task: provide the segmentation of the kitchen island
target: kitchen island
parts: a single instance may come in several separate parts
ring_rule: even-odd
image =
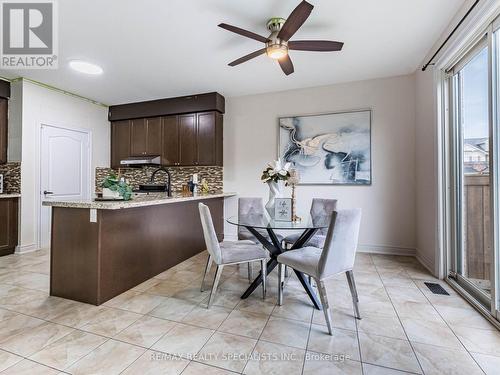
[[[202,251],[206,248],[199,216],[198,203],[202,202],[210,207],[218,237],[222,241],[223,233],[224,199],[236,195],[233,193],[224,193],[187,197],[168,197],[164,194],[154,194],[136,197],[132,200],[115,202],[91,201],[44,201],[43,205],[52,207],[50,295],[93,304],[99,305]]]

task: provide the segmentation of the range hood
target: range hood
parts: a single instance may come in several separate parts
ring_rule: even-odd
[[[120,165],[125,166],[133,167],[136,166],[145,166],[150,165],[157,166],[161,164],[161,160],[160,156],[153,157],[153,156],[149,157],[145,156],[146,157],[131,157],[121,160],[120,161]]]

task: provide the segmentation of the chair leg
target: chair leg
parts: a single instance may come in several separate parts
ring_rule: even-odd
[[[248,279],[249,283],[252,283],[253,281],[253,264],[250,262],[248,262]]]
[[[278,304],[280,307],[283,303],[283,296],[284,278],[284,273],[283,271],[284,265],[280,263],[278,263]]]
[[[351,270],[352,271],[347,271],[346,274],[347,279],[350,289],[351,292],[356,319],[360,320],[361,318],[359,310],[359,299],[354,278],[353,271]]]
[[[328,301],[326,289],[323,281],[318,280],[320,279],[315,279],[316,285],[317,285],[321,301],[326,322],[328,330],[329,335],[333,335],[332,324],[331,314],[330,313]]]
[[[262,289],[263,297],[264,301],[266,297],[266,285],[267,273],[266,275],[267,269],[267,263],[266,259],[262,259],[261,261],[261,265],[262,283]]]
[[[201,284],[201,288],[200,289],[202,293],[204,290],[204,284],[206,276],[210,271],[212,261],[212,257],[209,255],[206,266],[204,274],[202,280]]]
[[[217,265],[217,267],[210,295],[208,304],[207,309],[211,307],[212,304],[216,294],[218,284],[220,280],[220,277],[222,273],[223,267],[223,265]]]

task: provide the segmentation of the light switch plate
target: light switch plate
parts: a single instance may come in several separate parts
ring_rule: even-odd
[[[97,223],[97,210],[95,209],[90,209],[90,222],[95,223]]]

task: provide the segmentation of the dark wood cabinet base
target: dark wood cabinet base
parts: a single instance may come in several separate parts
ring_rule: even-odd
[[[0,256],[3,256],[13,254],[18,243],[18,204],[19,198],[0,198]]]
[[[53,207],[52,218],[51,268],[50,294],[56,296],[97,305],[101,304],[206,249],[197,205],[201,201],[210,207],[216,230],[222,241],[224,202],[223,198],[210,199],[115,210],[97,210],[97,222],[90,222],[90,209]]]

